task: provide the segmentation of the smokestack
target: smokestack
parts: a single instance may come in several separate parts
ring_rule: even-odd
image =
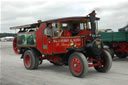
[[[93,11],[89,14],[89,19],[91,23],[91,31],[92,35],[95,35],[96,33],[96,25],[95,21],[96,19],[95,14],[96,16],[95,10]]]

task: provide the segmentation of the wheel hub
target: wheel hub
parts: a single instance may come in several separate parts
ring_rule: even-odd
[[[28,55],[26,55],[25,58],[25,64],[28,68],[31,64],[31,57]]]
[[[82,70],[82,66],[81,62],[79,58],[74,57],[71,62],[71,67],[73,72],[79,74]]]
[[[74,67],[77,68],[77,64],[74,64]]]

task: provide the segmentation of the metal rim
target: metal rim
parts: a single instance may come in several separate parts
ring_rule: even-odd
[[[71,68],[73,72],[77,74],[81,73],[82,69],[82,64],[80,59],[76,57],[74,57],[73,59],[72,57],[71,64]]]
[[[25,60],[25,65],[28,67],[30,67],[31,63],[31,57],[28,53],[26,56],[25,54],[25,58],[24,62]]]

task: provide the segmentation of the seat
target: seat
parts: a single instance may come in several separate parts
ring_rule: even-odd
[[[86,30],[81,30],[77,35],[77,36],[81,36],[85,34],[86,32]]]
[[[89,35],[91,31],[89,30],[81,30],[77,35],[77,36],[88,35]]]
[[[64,32],[62,34],[63,37],[71,37],[72,35],[72,33],[68,30],[64,30]]]

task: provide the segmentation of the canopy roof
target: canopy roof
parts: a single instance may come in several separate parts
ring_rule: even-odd
[[[80,16],[76,17],[67,17],[63,18],[53,19],[45,21],[43,21],[36,23],[24,25],[20,26],[10,27],[10,29],[16,29],[27,28],[30,29],[28,28],[33,28],[39,26],[40,23],[49,23],[56,22],[60,22],[73,21],[80,21],[89,19],[89,17],[85,17]],[[99,20],[101,18],[96,17],[96,20]]]

